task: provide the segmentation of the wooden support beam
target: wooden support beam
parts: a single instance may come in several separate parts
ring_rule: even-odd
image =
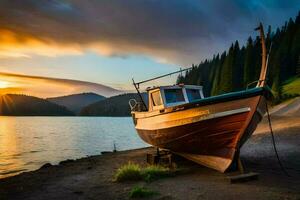
[[[241,174],[244,174],[245,172],[244,167],[240,158],[239,156],[237,160],[238,169]]]
[[[159,151],[158,148],[156,153],[147,153],[146,158],[147,163],[153,165],[157,164],[168,165],[169,167],[172,166],[172,153],[171,153],[168,151]]]
[[[234,184],[232,183],[248,182],[247,181],[257,180],[259,176],[259,173],[249,172],[250,173],[245,173],[236,175],[228,176],[227,177],[230,182],[230,183]]]

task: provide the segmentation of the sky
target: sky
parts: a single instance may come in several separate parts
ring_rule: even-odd
[[[188,0],[55,0],[0,0],[0,73],[0,93],[21,93],[45,97],[92,91],[100,93],[105,88],[104,95],[110,96],[117,91],[132,91],[131,79],[141,80],[187,67],[194,63],[199,63],[205,59],[225,50],[237,39],[243,45],[248,37],[256,34],[253,29],[262,21],[265,26],[270,25],[274,28],[282,25],[291,17],[295,17],[300,9],[300,0],[294,0]],[[174,83],[174,76],[158,82],[149,83],[153,85]],[[54,87],[48,91],[44,89],[50,84]],[[80,87],[81,82],[85,87]],[[109,87],[111,91],[106,91]]]

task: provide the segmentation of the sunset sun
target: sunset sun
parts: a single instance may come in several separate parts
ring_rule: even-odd
[[[0,81],[0,88],[7,88],[9,85],[9,83],[5,81]]]

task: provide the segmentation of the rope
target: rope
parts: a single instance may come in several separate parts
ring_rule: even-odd
[[[288,173],[284,166],[283,165],[279,157],[277,148],[275,140],[273,131],[271,121],[269,112],[268,108],[267,101],[265,102],[266,108],[267,113],[268,121],[269,126],[272,139],[272,143],[273,145],[274,151],[276,155],[278,163],[279,164],[281,169],[284,173],[286,176],[291,177]]]

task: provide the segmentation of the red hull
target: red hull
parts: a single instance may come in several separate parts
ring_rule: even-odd
[[[199,113],[199,108],[190,108],[187,110],[181,110],[176,114],[165,114],[164,118],[158,118],[158,116],[148,117],[144,119],[146,130],[137,127],[144,127],[140,124],[136,126],[139,136],[146,142],[154,146],[172,151],[196,162],[223,172],[229,167],[233,160],[236,153],[242,145],[251,135],[264,114],[265,99],[262,95],[245,99],[239,100],[207,106],[204,106],[202,110],[205,109],[211,110],[215,113],[211,113],[202,119],[196,114],[182,121],[176,119],[192,113]],[[146,120],[150,120],[151,123],[156,124],[154,128],[147,126]],[[138,124],[143,118],[137,118]],[[227,113],[222,115],[219,113]],[[209,117],[210,114],[214,117]],[[191,120],[191,123],[186,122]],[[249,108],[248,110],[244,108]]]

